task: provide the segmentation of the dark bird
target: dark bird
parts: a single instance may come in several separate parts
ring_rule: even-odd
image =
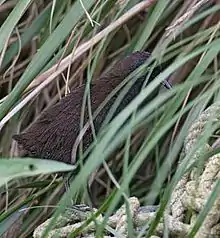
[[[61,161],[67,163],[71,163],[71,154],[73,146],[80,131],[80,125],[81,111],[85,88],[85,85],[84,85],[74,90],[56,104],[41,114],[41,115],[24,133],[12,136],[27,153],[28,156]],[[118,62],[97,81],[93,82],[90,87],[91,107],[93,113],[113,90],[132,72],[145,62],[149,58],[150,54],[146,52],[135,52]],[[130,102],[141,90],[146,77],[142,77],[134,83],[121,102],[114,115],[115,115],[125,108]],[[105,118],[118,95],[118,93],[112,97],[93,121],[96,133],[98,132]],[[88,148],[93,139],[91,127],[84,133],[83,141],[84,149]],[[89,120],[88,108],[86,105],[85,112],[85,121]],[[162,83],[168,88],[171,87],[167,81]]]

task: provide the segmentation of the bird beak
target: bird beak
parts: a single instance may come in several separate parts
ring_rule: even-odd
[[[168,89],[172,89],[172,85],[166,80],[165,79],[162,83],[164,87],[166,87]]]

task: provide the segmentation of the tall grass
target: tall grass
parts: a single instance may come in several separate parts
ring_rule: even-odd
[[[18,149],[12,139],[12,135],[23,130],[46,108],[50,107],[73,88],[86,83],[85,102],[89,100],[90,81],[97,80],[101,74],[119,59],[133,51],[144,50],[152,53],[151,61],[146,63],[150,73],[159,64],[165,65],[158,76],[120,113],[112,120],[104,125],[100,133],[96,137],[88,153],[81,153],[79,161],[85,161],[71,183],[70,190],[63,194],[63,180],[54,174],[31,177],[13,180],[1,187],[0,216],[0,235],[12,226],[17,218],[17,211],[26,204],[30,208],[22,214],[23,221],[12,237],[29,237],[35,228],[53,214],[53,218],[44,234],[46,236],[59,216],[71,202],[71,198],[76,203],[89,203],[85,185],[90,175],[95,172],[95,180],[91,188],[99,208],[105,215],[104,223],[97,227],[96,236],[103,234],[107,219],[117,208],[131,196],[135,196],[144,204],[161,204],[157,217],[148,230],[148,237],[153,233],[170,199],[172,191],[187,169],[183,166],[176,168],[188,130],[201,112],[211,104],[219,101],[219,56],[220,46],[219,15],[220,6],[218,1],[147,0],[143,1],[132,0],[128,1],[85,0],[81,1],[26,1],[20,0],[16,2],[10,1],[0,1],[1,22],[0,35],[0,98],[0,150],[2,158],[16,157]],[[10,170],[4,168],[5,160],[0,161],[0,172],[4,170],[6,175],[0,177],[5,182],[13,169],[22,174],[24,167],[17,167],[20,160],[15,159],[10,165]],[[171,91],[162,90],[156,97],[151,97],[153,91],[166,79],[174,85]],[[198,147],[209,141],[217,140],[218,134],[213,137],[214,132],[207,135],[198,143]],[[138,74],[146,69],[146,64],[127,78],[122,84],[137,78]],[[194,227],[202,225],[202,214]],[[51,163],[51,172],[57,171]],[[186,155],[185,161],[189,160],[191,155]],[[50,205],[56,205],[57,209],[51,209]],[[121,103],[117,101],[112,110]],[[196,231],[196,227],[191,233],[192,237]],[[126,87],[132,87],[132,83],[128,83]],[[40,166],[38,172],[44,174]],[[141,109],[136,108],[145,102]],[[168,235],[165,228],[164,235]]]

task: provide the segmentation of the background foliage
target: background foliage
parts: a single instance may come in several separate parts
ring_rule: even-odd
[[[36,227],[51,215],[59,201],[59,209],[55,209],[55,219],[70,202],[70,196],[75,203],[89,203],[85,184],[89,175],[94,172],[96,178],[92,186],[92,192],[98,205],[105,204],[102,208],[108,215],[130,196],[134,195],[144,204],[158,204],[162,198],[168,201],[167,186],[172,180],[183,143],[190,125],[207,106],[219,100],[219,57],[220,45],[219,32],[220,6],[219,1],[190,0],[158,0],[144,1],[132,0],[128,1],[94,0],[37,1],[29,0],[8,1],[0,0],[0,7],[0,120],[0,149],[1,157],[16,157],[17,148],[11,136],[23,130],[44,110],[56,102],[73,88],[91,80],[95,80],[117,60],[134,51],[146,50],[152,53],[152,60],[149,64],[150,69],[164,62],[166,66],[150,85],[145,89],[110,123],[106,125],[96,139],[95,145],[90,154],[80,156],[88,158],[75,176],[70,191],[63,196],[63,180],[55,174],[16,179],[1,187],[0,200],[0,231],[1,235],[17,218],[17,211],[26,204],[31,208],[22,213],[20,228],[13,233],[14,237],[29,237]],[[149,97],[145,106],[135,114],[136,106],[146,99],[160,82],[167,78],[175,87],[169,92],[162,90],[156,98]],[[212,143],[218,140],[218,132],[209,138]],[[182,174],[177,172],[175,179],[180,179]],[[4,160],[0,161],[0,172],[3,167]],[[11,166],[16,167],[18,162],[14,160]],[[97,172],[96,168],[106,161]],[[98,232],[103,232],[101,227]]]

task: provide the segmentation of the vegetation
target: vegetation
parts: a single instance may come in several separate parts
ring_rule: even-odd
[[[212,155],[218,153],[219,115],[209,118],[212,123],[208,123],[197,137],[198,143],[184,154],[182,149],[186,146],[189,130],[205,109],[212,105],[218,104],[220,95],[219,71],[220,33],[220,2],[216,0],[175,0],[147,0],[143,1],[133,0],[123,1],[101,0],[97,1],[91,0],[40,1],[26,0],[10,1],[0,0],[0,151],[2,159],[0,163],[0,185],[4,184],[0,190],[0,236],[9,229],[8,237],[30,237],[35,229],[48,218],[54,215],[45,232],[45,238],[58,217],[71,204],[90,203],[86,187],[88,177],[92,183],[91,192],[101,213],[108,217],[132,196],[136,196],[142,205],[161,205],[156,217],[146,232],[140,231],[139,238],[143,234],[149,237],[153,234],[178,183],[185,173],[193,170],[198,161],[191,164],[190,160],[207,142],[210,146]],[[74,175],[68,192],[64,193],[64,181],[56,172],[71,170],[71,167],[54,163],[44,168],[45,161],[13,159],[8,164],[5,158],[17,157],[18,148],[12,139],[13,135],[25,129],[44,109],[49,107],[67,94],[71,89],[98,79],[101,74],[119,59],[132,52],[145,50],[152,53],[151,60],[129,77],[137,77],[139,72],[148,69],[150,75],[155,67],[162,64],[161,73],[120,113],[110,122],[105,125],[100,133],[95,136],[94,145],[88,153],[80,153],[77,171]],[[199,214],[198,219],[188,237],[194,237],[218,196],[219,183],[217,183],[209,200],[204,208]],[[151,97],[152,92],[167,78],[174,88],[167,91],[162,89],[156,97]],[[108,219],[104,219],[101,224],[97,224],[96,237],[102,235]],[[202,171],[211,154],[206,152],[198,166]],[[133,234],[132,226],[129,226],[128,234],[131,238]],[[163,229],[164,235],[168,236],[169,229]],[[144,106],[137,111],[137,107],[144,101]],[[89,85],[85,94],[89,99]],[[26,207],[22,215],[19,209]],[[27,163],[35,166],[26,168]],[[95,176],[95,182],[90,178]]]

